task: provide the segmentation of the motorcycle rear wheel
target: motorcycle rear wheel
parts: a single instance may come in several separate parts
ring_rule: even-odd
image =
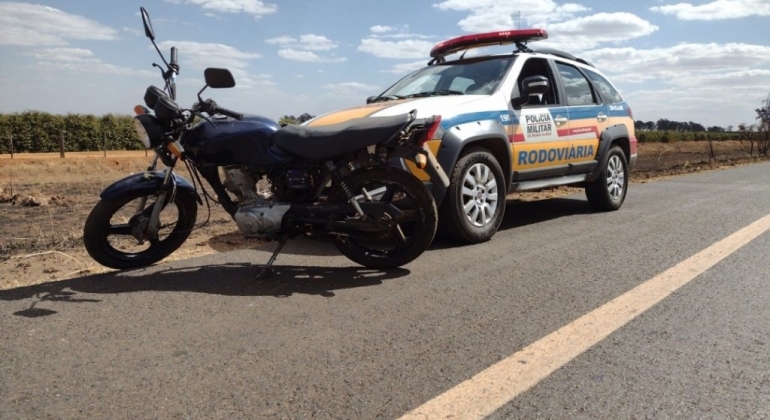
[[[334,241],[337,248],[349,259],[368,268],[381,269],[390,269],[399,267],[412,261],[421,255],[431,244],[436,232],[438,218],[436,204],[430,192],[421,181],[405,171],[394,169],[371,169],[358,171],[345,181],[349,189],[356,197],[358,201],[387,202],[394,205],[404,212],[402,216],[389,222],[390,228],[387,232],[360,232]],[[337,184],[329,194],[329,202],[348,202],[347,198],[341,187]],[[355,213],[339,215],[338,220],[358,219],[359,215]]]
[[[85,223],[83,238],[85,247],[91,257],[97,262],[108,267],[118,269],[130,269],[148,266],[165,258],[181,246],[189,236],[195,224],[197,213],[197,203],[192,196],[177,192],[173,201],[166,204],[160,214],[160,222],[157,236],[145,239],[142,244],[134,235],[140,234],[143,224],[146,225],[155,202],[156,196],[149,196],[139,193],[128,193],[115,199],[99,201],[92,210]],[[147,198],[142,210],[137,212],[141,198]]]

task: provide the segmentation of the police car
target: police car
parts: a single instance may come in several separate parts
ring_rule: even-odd
[[[506,197],[510,192],[540,189],[564,185],[583,185],[591,208],[600,211],[618,210],[623,203],[628,189],[628,172],[637,159],[637,143],[631,109],[608,79],[589,63],[564,52],[551,49],[532,49],[528,44],[549,37],[543,29],[527,29],[462,36],[437,44],[431,51],[428,66],[408,75],[379,95],[368,99],[365,106],[326,114],[311,120],[307,125],[322,125],[338,123],[354,118],[398,115],[416,109],[419,117],[441,116],[440,128],[427,144],[450,178],[449,188],[429,184],[440,210],[440,232],[470,244],[491,239],[500,226],[506,206]],[[508,54],[463,58],[468,49],[503,44],[515,44],[515,50]],[[429,182],[428,175],[408,161],[404,166],[422,180]],[[462,52],[458,58],[450,60],[446,56]]]

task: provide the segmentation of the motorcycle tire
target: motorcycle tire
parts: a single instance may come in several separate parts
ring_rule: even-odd
[[[382,232],[372,233],[362,232],[335,240],[335,244],[342,254],[351,260],[368,268],[381,269],[390,269],[402,266],[412,261],[422,254],[431,244],[436,233],[438,217],[436,204],[430,192],[421,181],[405,171],[397,169],[378,169],[358,170],[345,182],[349,189],[357,198],[359,202],[369,199],[380,202],[389,202],[405,212],[401,219],[392,221],[391,228],[386,237],[382,237]],[[348,202],[347,196],[339,185],[335,185],[329,195],[329,202]],[[360,217],[355,213],[339,215],[338,220]]]
[[[194,197],[178,192],[174,197],[172,202],[167,202],[160,214],[160,224],[158,235],[141,243],[132,235],[142,230],[141,224],[146,223],[154,205],[156,196],[147,196],[141,193],[136,192],[126,194],[115,199],[99,201],[91,211],[85,223],[83,237],[85,248],[93,259],[104,266],[116,269],[130,269],[148,266],[165,258],[181,246],[189,236],[195,224],[197,215],[197,204]],[[142,211],[137,212],[138,199],[147,198]]]

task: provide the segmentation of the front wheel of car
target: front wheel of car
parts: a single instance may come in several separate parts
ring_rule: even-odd
[[[495,234],[503,220],[506,204],[506,187],[503,172],[495,157],[485,148],[474,148],[465,152],[457,162],[451,175],[448,191],[440,210],[439,223],[439,230],[443,236],[468,243],[477,243],[487,241]]]
[[[585,187],[586,196],[590,205],[594,210],[601,211],[611,211],[618,210],[624,202],[626,196],[628,185],[628,166],[625,154],[619,146],[612,146],[601,161],[601,172],[596,180],[587,183]]]

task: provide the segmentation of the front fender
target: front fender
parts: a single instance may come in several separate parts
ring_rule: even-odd
[[[110,200],[128,192],[137,192],[148,195],[155,194],[162,186],[165,175],[164,171],[148,171],[127,176],[115,182],[102,191],[99,197],[103,200]],[[172,173],[172,182],[176,187],[177,193],[181,192],[193,196],[199,204],[203,204],[201,197],[190,182],[184,178]]]

